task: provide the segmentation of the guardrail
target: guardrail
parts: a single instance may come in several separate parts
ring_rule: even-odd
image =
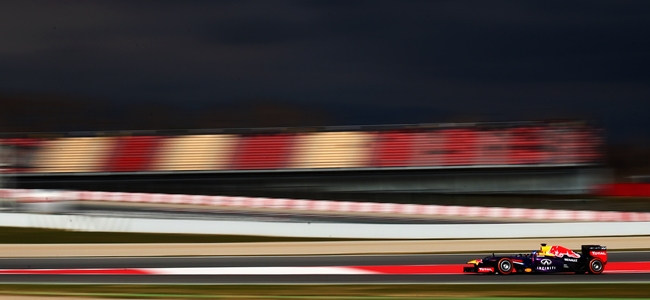
[[[279,209],[289,211],[317,213],[321,212],[338,213],[386,214],[431,217],[496,218],[519,220],[532,220],[562,222],[650,222],[650,213],[632,212],[534,209],[490,207],[453,206],[382,203],[364,202],[328,201],[242,197],[166,194],[124,193],[116,192],[74,191],[40,190],[0,189],[0,198],[9,198],[21,203],[31,203],[81,201],[115,203],[135,203],[164,204],[232,208],[244,210],[249,209]]]

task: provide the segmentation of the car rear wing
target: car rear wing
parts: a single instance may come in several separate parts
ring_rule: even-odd
[[[596,245],[582,245],[581,247],[582,253],[583,255],[588,257],[590,259],[594,258],[598,258],[602,260],[604,264],[605,263],[607,262],[607,250],[606,246]]]

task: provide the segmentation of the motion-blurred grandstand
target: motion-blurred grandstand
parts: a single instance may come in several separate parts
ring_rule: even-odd
[[[594,188],[611,180],[604,166],[603,139],[600,129],[585,122],[555,122],[461,123],[309,128],[305,127],[283,128],[162,131],[106,132],[28,135],[1,139],[6,179],[11,176],[14,188],[28,188],[243,196],[411,203],[500,206],[536,206],[565,208],[581,201],[563,202],[554,200],[579,199],[594,192]],[[592,204],[589,209],[599,209]]]

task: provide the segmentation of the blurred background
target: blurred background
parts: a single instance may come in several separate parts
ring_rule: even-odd
[[[0,145],[3,188],[80,190],[266,197],[301,199],[602,210],[648,210],[641,200],[650,196],[650,153],[649,120],[644,112],[650,111],[649,44],[643,41],[650,28],[650,3],[643,1],[527,1],[523,2],[441,1],[234,1],[202,2],[21,1],[4,4],[0,14]]]

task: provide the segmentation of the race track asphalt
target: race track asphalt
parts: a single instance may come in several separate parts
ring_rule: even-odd
[[[256,284],[527,284],[539,284],[602,283],[650,283],[650,274],[613,274],[591,275],[558,274],[540,275],[519,275],[505,276],[478,274],[459,275],[218,275],[94,275],[90,276],[82,275],[0,275],[0,283],[78,284],[212,284],[233,285]]]
[[[475,284],[528,283],[594,283],[617,282],[639,282],[650,283],[650,273],[586,275],[564,274],[534,274],[502,276],[479,274],[460,274],[454,275],[217,275],[39,275],[0,275],[0,283],[72,283],[95,284],[404,284],[409,283],[432,284]],[[318,266],[409,265],[445,264],[462,264],[472,259],[489,255],[489,253],[470,254],[400,255],[351,255],[329,256],[265,256],[243,257],[228,256],[210,257],[176,257],[100,258],[42,258],[36,259],[22,258],[0,259],[0,269],[47,269],[108,268],[154,268],[229,267]],[[609,261],[616,262],[650,261],[650,252],[609,252]]]

